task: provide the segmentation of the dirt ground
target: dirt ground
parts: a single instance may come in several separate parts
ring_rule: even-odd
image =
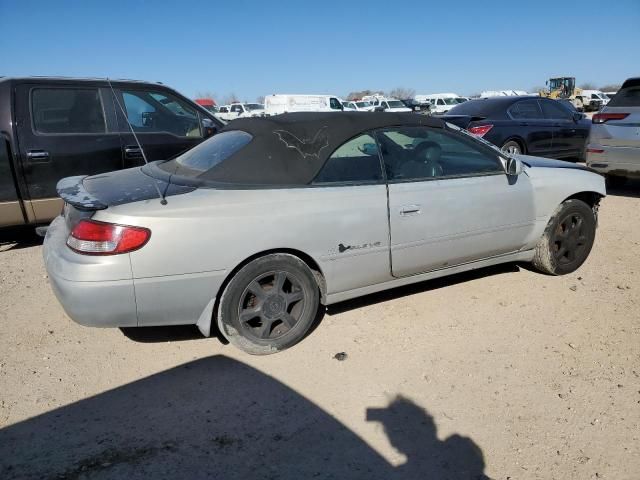
[[[604,199],[596,243],[585,266],[565,278],[544,276],[512,264],[374,295],[330,308],[315,331],[297,347],[269,357],[251,357],[214,339],[201,338],[190,328],[144,330],[131,339],[118,329],[90,329],[73,324],[65,315],[48,286],[39,242],[28,236],[0,241],[0,478],[68,478],[363,479],[483,478],[506,479],[639,479],[640,469],[640,181]]]

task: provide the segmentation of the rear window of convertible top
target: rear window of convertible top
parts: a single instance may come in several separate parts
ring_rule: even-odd
[[[172,160],[163,163],[158,166],[169,173],[185,176],[197,177],[225,161],[245,146],[252,140],[253,136],[245,131],[235,130],[220,133],[205,141]]]

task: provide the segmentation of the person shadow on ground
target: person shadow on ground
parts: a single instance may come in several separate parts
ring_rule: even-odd
[[[440,442],[433,418],[422,408],[405,397],[396,397],[387,408],[367,408],[367,420],[381,422],[393,446],[407,456],[407,463],[394,466],[363,439],[333,416],[289,386],[251,366],[223,355],[213,355],[174,367],[0,428],[0,479],[10,479],[145,480],[149,478],[202,480],[342,480],[468,480],[485,479],[483,453],[470,439],[454,435]],[[336,398],[340,398],[340,384],[326,385],[335,389]]]
[[[437,438],[437,429],[433,417],[406,397],[398,396],[385,408],[367,408],[367,420],[381,423],[390,442],[397,451],[405,455],[407,459],[405,463],[396,467],[393,471],[392,478],[397,479],[427,480],[431,479],[446,480],[486,480],[490,479],[484,473],[485,464],[482,451],[471,439],[455,434],[441,441]]]

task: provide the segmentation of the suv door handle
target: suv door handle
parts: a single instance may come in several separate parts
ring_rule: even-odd
[[[142,158],[142,152],[140,148],[141,147],[129,145],[124,147],[125,158],[129,159],[133,159]]]
[[[28,160],[32,163],[46,163],[50,161],[50,157],[49,152],[42,150],[31,150],[27,152],[27,156]]]
[[[403,216],[416,215],[417,215],[421,213],[420,205],[408,205],[401,207],[399,214]]]

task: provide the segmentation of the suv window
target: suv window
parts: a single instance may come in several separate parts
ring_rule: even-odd
[[[556,101],[552,100],[542,100],[541,104],[544,115],[547,119],[554,119],[571,120],[573,115],[569,110]]]
[[[636,107],[640,106],[640,87],[636,86],[625,88],[617,92],[609,102],[607,106],[610,107]]]
[[[331,99],[330,97],[330,108],[333,109],[338,110],[342,110],[342,106],[338,99],[332,97]]]
[[[368,134],[363,134],[347,142],[334,151],[325,164],[313,182],[314,184],[325,183],[338,183],[371,182],[381,181],[383,177],[376,142],[372,135]]]
[[[480,145],[476,145],[474,140],[461,135],[425,127],[404,127],[380,131],[377,136],[384,161],[387,178],[392,181],[408,181],[432,178],[441,178],[504,173],[504,169],[497,155],[487,151]]]
[[[543,118],[543,115],[537,100],[524,100],[515,103],[509,107],[508,112],[513,119],[539,119]]]
[[[181,137],[202,137],[199,118],[198,114],[195,109],[183,101],[170,94],[162,92],[154,92],[139,90],[127,90],[122,92],[124,104],[129,122],[136,132],[151,133],[169,133]]]
[[[36,132],[48,134],[93,133],[104,133],[106,129],[103,109],[100,97],[97,89],[49,88],[34,88],[31,93],[31,113],[33,121],[33,126]]]

